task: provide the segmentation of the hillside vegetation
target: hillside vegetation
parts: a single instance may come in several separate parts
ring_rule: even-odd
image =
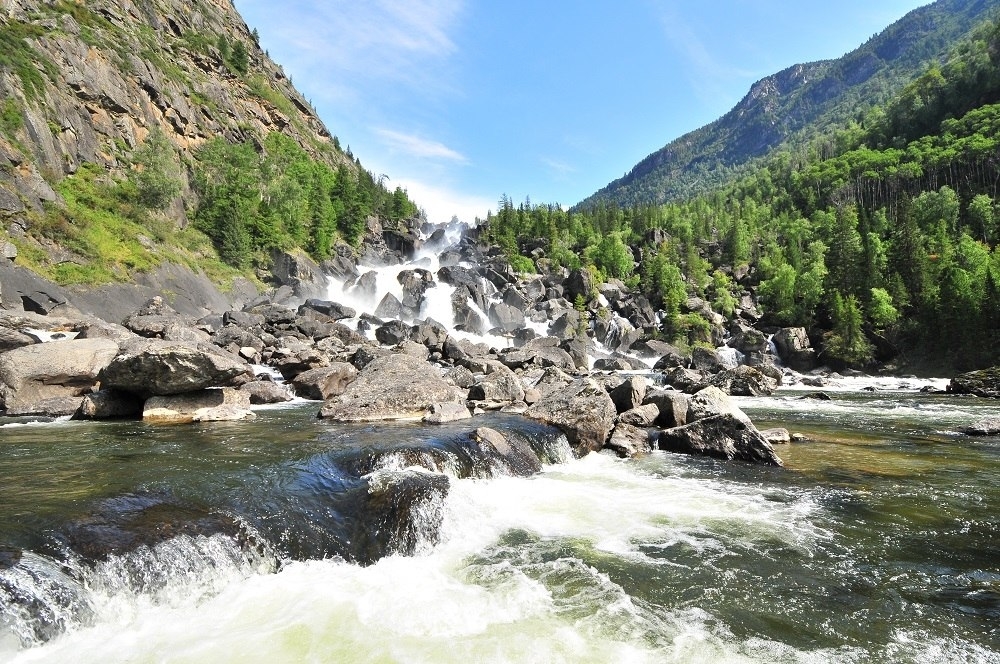
[[[256,33],[247,27],[229,0],[155,0],[139,3],[14,0],[5,4],[0,30],[0,245],[17,248],[17,262],[62,284],[128,281],[136,271],[149,270],[166,261],[185,264],[224,282],[239,271],[253,277],[255,267],[267,268],[272,250],[305,251],[319,261],[328,257],[339,242],[356,247],[371,216],[390,226],[418,212],[403,190],[388,191],[326,128],[280,68],[258,46]]]
[[[953,49],[943,64],[933,64],[886,104],[871,109],[860,122],[850,122],[799,147],[778,152],[736,182],[683,202],[629,207],[601,204],[583,211],[568,212],[551,206],[515,205],[504,197],[497,215],[489,220],[489,236],[504,247],[521,269],[550,269],[553,265],[586,266],[600,278],[616,277],[639,289],[666,313],[661,330],[668,339],[689,343],[709,343],[707,322],[696,313],[682,313],[681,304],[691,295],[706,297],[719,312],[731,314],[748,293],[757,296],[765,311],[765,324],[805,326],[822,346],[826,361],[836,366],[865,366],[876,360],[940,357],[959,368],[1000,362],[1000,218],[997,211],[1000,155],[1000,26],[987,22]]]

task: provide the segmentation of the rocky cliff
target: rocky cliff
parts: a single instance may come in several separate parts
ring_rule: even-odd
[[[87,0],[3,0],[0,30],[0,205],[4,231],[17,235],[29,226],[30,211],[58,198],[52,184],[87,163],[97,164],[118,175],[132,167],[129,156],[153,131],[160,130],[188,165],[195,149],[213,136],[223,136],[232,141],[259,141],[273,131],[288,135],[313,156],[332,165],[353,162],[340,152],[329,132],[278,65],[259,49],[257,40],[229,0]],[[185,207],[178,199],[169,211],[174,219],[184,224]]]

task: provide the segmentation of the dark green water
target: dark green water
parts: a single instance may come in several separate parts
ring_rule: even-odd
[[[621,661],[1000,662],[1000,440],[964,437],[953,432],[975,419],[1000,413],[996,403],[907,393],[834,393],[832,402],[805,402],[795,393],[741,403],[758,424],[804,433],[810,440],[778,449],[787,468],[766,469],[660,454],[627,462],[600,455],[550,466],[533,478],[513,478],[488,469],[464,480],[469,466],[454,443],[469,428],[336,427],[315,419],[315,404],[260,412],[257,422],[161,429],[136,423],[98,424],[61,423],[0,428],[0,637],[0,661],[272,662]],[[359,526],[351,521],[352,501],[372,465],[369,449],[396,451],[374,464],[386,471],[417,465],[451,475],[447,497],[429,504],[438,519],[408,556],[392,555],[362,566],[350,560]],[[79,531],[109,533],[138,503],[153,517],[141,546],[95,563],[78,561],[59,547]],[[24,600],[30,594],[53,602],[57,628],[25,642],[24,621],[46,611]],[[542,439],[554,458],[560,453],[549,432],[515,418],[499,418],[487,423]],[[184,519],[202,524],[192,531],[176,524]]]

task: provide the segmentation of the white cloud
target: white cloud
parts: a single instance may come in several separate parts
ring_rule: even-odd
[[[375,132],[391,150],[400,152],[410,157],[422,159],[442,160],[463,163],[468,162],[467,157],[439,142],[429,140],[413,135],[386,129],[376,129]]]
[[[496,208],[496,199],[456,192],[446,186],[429,184],[416,180],[402,179],[392,181],[407,191],[409,198],[426,211],[429,221],[436,223],[448,222],[455,215],[463,222],[473,223],[477,217],[484,219],[488,210]]]

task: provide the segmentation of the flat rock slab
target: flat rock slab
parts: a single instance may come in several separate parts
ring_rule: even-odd
[[[256,418],[255,414],[250,409],[250,394],[233,388],[222,388],[195,392],[184,394],[152,397],[146,401],[143,410],[143,420],[154,424],[180,424],[196,422],[235,421]]]
[[[102,388],[110,388],[150,396],[158,396],[188,393],[212,387],[228,386],[237,377],[249,374],[249,366],[240,359],[212,346],[152,339],[142,339],[123,345],[122,350],[100,374]]]

